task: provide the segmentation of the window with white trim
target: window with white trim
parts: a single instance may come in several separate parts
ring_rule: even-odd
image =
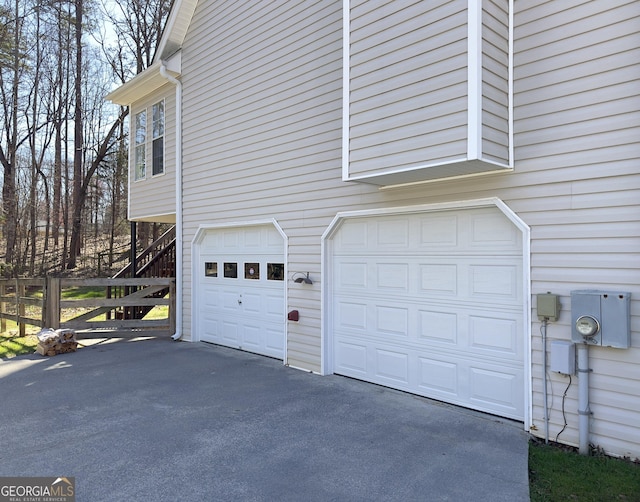
[[[144,110],[136,114],[135,119],[135,138],[134,161],[134,176],[135,180],[140,180],[146,177],[146,110]]]

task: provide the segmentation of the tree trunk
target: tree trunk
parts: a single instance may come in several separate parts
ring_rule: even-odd
[[[74,95],[75,99],[74,122],[74,161],[73,198],[72,202],[73,210],[71,237],[69,248],[69,259],[67,263],[67,268],[72,269],[76,267],[77,258],[81,251],[82,213],[82,205],[84,197],[81,193],[82,189],[83,145],[82,87],[82,34],[83,0],[75,0],[75,40],[76,44],[75,77]]]
[[[6,126],[7,131],[11,131],[8,138],[6,155],[0,148],[0,159],[4,168],[3,187],[4,236],[5,240],[5,264],[14,265],[17,234],[18,204],[16,192],[16,174],[15,169],[16,165],[18,134],[18,121],[19,75],[20,53],[19,49],[20,35],[20,21],[19,0],[15,0],[15,22],[12,52],[13,78],[11,93],[11,99],[12,105],[10,109],[4,108],[9,122]]]

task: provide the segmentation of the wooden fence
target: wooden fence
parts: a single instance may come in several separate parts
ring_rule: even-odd
[[[25,325],[30,325],[44,327],[44,293],[46,286],[46,279],[0,279],[0,332],[5,332],[7,328],[6,321],[9,320],[15,321],[18,326],[20,336],[25,336]],[[27,307],[31,307],[29,310],[29,316],[27,314]],[[29,317],[35,314],[38,317]]]
[[[16,322],[21,335],[25,334],[25,325],[54,328],[69,328],[85,332],[98,332],[108,334],[120,334],[124,332],[143,331],[155,334],[173,334],[175,330],[175,278],[130,278],[70,279],[49,277],[45,279],[22,279],[0,280],[0,315],[1,331],[6,331],[6,320],[10,319]],[[89,290],[98,296],[94,298],[70,299],[64,293],[77,288]],[[168,306],[167,315],[156,319],[149,319],[144,316],[156,306]]]

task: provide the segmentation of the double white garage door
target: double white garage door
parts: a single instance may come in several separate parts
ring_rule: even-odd
[[[524,412],[523,254],[521,233],[499,209],[489,208],[346,218],[334,232],[327,245],[328,299],[323,315],[328,317],[326,339],[333,372],[502,416],[523,420]],[[209,231],[200,246],[199,317],[200,339],[284,359],[285,315],[284,240],[272,226]]]
[[[331,245],[331,336],[334,372],[515,419],[524,418],[524,367],[522,243],[521,233],[499,209],[492,208],[346,219],[334,235]]]

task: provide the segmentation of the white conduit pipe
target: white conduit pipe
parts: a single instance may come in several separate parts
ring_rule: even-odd
[[[591,413],[589,406],[589,375],[590,371],[589,367],[588,344],[584,343],[577,344],[578,354],[578,372],[579,376],[578,389],[578,403],[579,425],[579,453],[582,455],[589,455],[589,422]]]
[[[183,252],[182,237],[183,233],[182,228],[182,116],[182,85],[180,81],[167,73],[164,61],[162,61],[160,68],[160,75],[176,87],[176,163],[175,181],[176,215],[176,261],[175,265],[176,289],[175,307],[176,331],[171,338],[177,341],[182,337],[182,314],[183,304],[182,299],[183,279],[182,264]]]
[[[546,338],[547,332],[548,321],[545,317],[542,324],[542,342],[543,364],[543,396],[544,412],[545,434],[545,444],[548,444],[549,438],[549,421],[548,410],[547,381],[547,342]]]

